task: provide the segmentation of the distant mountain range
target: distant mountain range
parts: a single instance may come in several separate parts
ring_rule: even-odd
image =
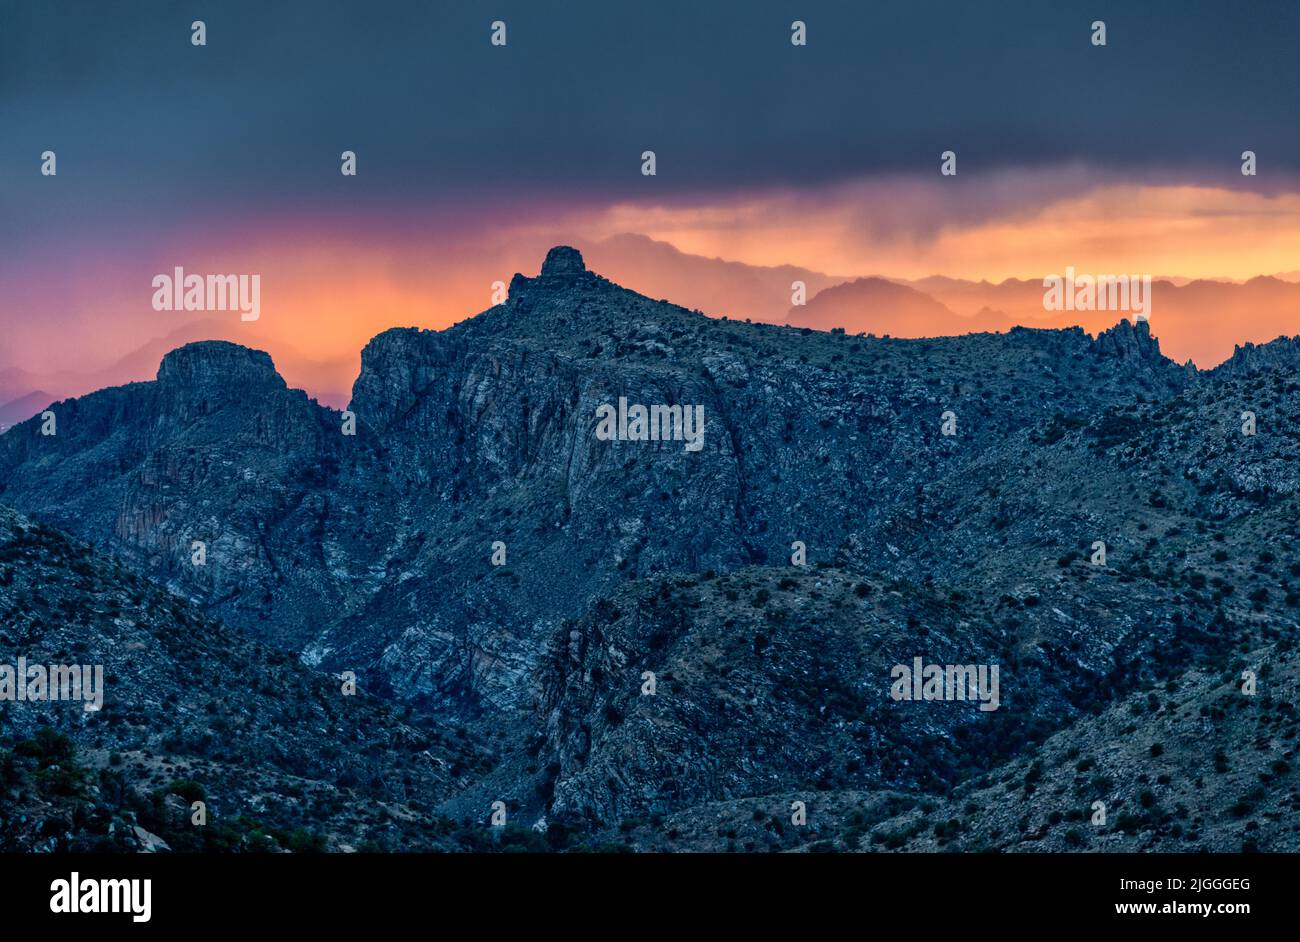
[[[1001,332],[1015,326],[1015,320],[1007,314],[984,307],[969,315],[959,315],[932,295],[909,285],[880,278],[864,278],[820,291],[807,305],[789,308],[787,323],[822,330],[843,329],[852,333],[872,333],[889,336],[910,337],[952,336],[972,332]]]
[[[666,298],[713,316],[728,316],[738,319],[748,318],[767,323],[783,323],[791,303],[792,283],[800,280],[806,285],[806,297],[811,298],[821,291],[852,280],[851,276],[835,276],[791,265],[765,267],[684,253],[668,243],[633,234],[622,234],[598,241],[578,242],[590,265],[618,282],[652,297]]]
[[[905,340],[714,318],[628,290],[587,269],[576,249],[552,248],[536,277],[514,276],[507,301],[445,330],[389,329],[366,345],[345,415],[288,386],[268,354],[224,341],[189,343],[163,355],[154,379],[57,402],[55,436],[30,419],[0,436],[0,503],[15,509],[0,533],[0,608],[21,619],[4,646],[52,657],[75,639],[50,633],[61,612],[93,612],[79,636],[92,655],[114,659],[116,714],[130,717],[161,695],[178,726],[43,713],[81,751],[161,755],[215,796],[240,848],[259,840],[339,849],[385,835],[385,848],[502,846],[485,821],[493,801],[509,808],[512,846],[713,849],[1294,850],[1294,641],[1300,589],[1300,338],[1243,346],[1213,371],[1167,359],[1148,324],[1121,320],[1094,336],[1074,327]],[[332,711],[347,711],[318,674],[351,671],[367,695],[393,701],[397,715],[367,715],[367,769],[304,765],[324,807],[367,774],[394,817],[406,821],[413,793],[438,821],[435,837],[313,813],[306,836],[285,830],[290,815],[198,759],[246,753],[247,774],[274,778],[286,757],[266,744],[258,717],[272,709],[321,717],[302,745],[328,740]],[[87,803],[82,840],[143,813],[131,800],[43,793],[38,732],[31,722],[0,742],[0,767],[18,768],[20,806],[57,817]],[[965,315],[960,287],[865,280],[823,290],[801,313],[826,326],[862,299],[939,323]],[[1000,666],[999,706],[894,699],[892,671],[914,663]],[[264,673],[270,650],[301,661],[293,683],[205,714],[210,690],[154,680],[160,659],[221,672],[230,684]],[[702,408],[703,446],[595,434],[602,407]],[[192,636],[211,620],[255,646],[231,665]],[[110,654],[140,629],[165,648],[135,659]],[[407,756],[410,728],[429,740],[421,756]],[[1225,288],[1199,284],[1174,290],[1200,298]],[[1089,823],[1095,801],[1106,804],[1109,824]],[[1206,742],[1241,746],[1222,761]],[[807,823],[791,822],[792,802],[805,803]],[[1004,308],[1024,289],[1003,283]],[[1247,669],[1259,690],[1239,692]]]
[[[604,239],[577,242],[595,269],[647,296],[668,299],[715,317],[904,337],[934,337],[984,331],[1005,331],[1014,326],[1058,327],[1078,325],[1095,334],[1112,326],[1125,312],[1045,312],[1042,280],[971,281],[935,276],[913,281],[880,276],[858,277],[828,274],[791,265],[765,267],[693,255],[642,235],[623,234]],[[343,408],[359,368],[355,356],[313,359],[285,342],[260,334],[256,326],[219,318],[204,318],[147,341],[130,354],[91,372],[35,372],[0,361],[0,429],[17,423],[53,401],[115,385],[151,379],[162,355],[178,346],[202,340],[226,340],[268,349],[286,380],[329,406]],[[1237,343],[1263,343],[1280,334],[1300,333],[1300,273],[1292,272],[1243,282],[1165,277],[1153,281],[1152,321],[1170,352],[1179,360],[1193,358],[1204,367],[1227,359]],[[793,283],[803,282],[806,305],[792,304]]]
[[[57,398],[41,389],[37,390],[20,395],[16,398],[6,402],[0,403],[0,432],[16,423],[38,413]]]

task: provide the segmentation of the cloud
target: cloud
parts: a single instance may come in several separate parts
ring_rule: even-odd
[[[671,242],[683,251],[765,265],[791,263],[826,271],[917,278],[936,273],[973,279],[1036,278],[1073,264],[1078,270],[1125,271],[1236,278],[1294,269],[1300,238],[1300,193],[1268,195],[1213,185],[1135,185],[1112,173],[1069,164],[1065,167],[1002,171],[959,187],[938,176],[875,178],[806,191],[781,190],[712,202],[622,203],[587,214],[575,222],[593,234],[633,231]]]
[[[878,5],[806,1],[794,15],[782,0],[751,0],[740,13],[735,6],[671,0],[645,5],[578,0],[558,6],[504,1],[489,14],[476,4],[282,4],[229,0],[207,11],[209,46],[189,45],[189,14],[159,15],[154,0],[14,5],[0,36],[0,97],[6,116],[0,151],[0,209],[23,226],[38,224],[53,186],[34,172],[36,154],[53,146],[64,166],[57,184],[86,198],[85,215],[126,221],[183,203],[189,213],[327,207],[354,200],[374,206],[560,198],[576,202],[723,197],[825,187],[874,177],[886,184],[934,172],[941,151],[956,149],[963,169],[956,186],[970,191],[953,211],[976,212],[982,198],[1005,207],[1014,194],[997,192],[999,172],[1078,166],[1105,169],[1132,182],[1186,183],[1188,173],[1232,175],[1242,149],[1259,152],[1262,189],[1300,171],[1300,58],[1294,55],[1300,8],[1293,0],[1257,0],[1249,17],[1218,1],[1112,5],[1098,0],[1008,0],[993,7],[957,0]],[[905,232],[918,225],[879,205],[863,224]],[[341,190],[337,155],[349,147],[359,153],[360,176]],[[487,24],[498,15],[510,24],[509,46],[490,48]],[[796,50],[787,38],[793,15],[808,21],[809,46]],[[1108,47],[1091,47],[1088,24],[1099,15],[1108,18]],[[650,182],[639,175],[639,154],[656,149],[660,173]]]

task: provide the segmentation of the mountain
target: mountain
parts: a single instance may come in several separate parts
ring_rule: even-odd
[[[63,374],[61,386],[65,396],[151,378],[156,371],[158,363],[167,352],[189,343],[205,340],[223,340],[245,344],[264,342],[255,327],[236,321],[208,318],[186,324],[158,338],[152,339],[109,366],[89,374]],[[356,364],[353,358],[315,359],[306,357],[290,345],[277,341],[275,345],[282,375],[298,387],[312,389],[314,398],[339,408],[347,401],[346,388],[355,377]]]
[[[818,292],[806,305],[791,308],[787,320],[790,325],[828,331],[839,327],[852,334],[867,333],[915,338],[954,335],[973,332],[1006,330],[1015,325],[1010,317],[983,308],[972,316],[959,316],[939,301],[917,289],[882,278],[874,277],[859,279]]]
[[[437,813],[468,822],[502,799],[516,820],[549,822],[548,839],[650,847],[856,847],[873,827],[1009,771],[1057,737],[1087,739],[1106,710],[1234,668],[1234,656],[1281,657],[1295,624],[1300,445],[1287,429],[1300,407],[1300,373],[1290,340],[1242,350],[1211,373],[1169,361],[1147,324],[1122,321],[1092,338],[1080,328],[1011,330],[927,339],[864,337],[716,318],[631,292],[590,271],[574,248],[552,248],[535,277],[515,274],[505,302],[442,331],[389,329],[368,343],[345,415],[288,387],[267,354],[219,340],[188,344],[165,355],[154,379],[55,403],[56,435],[29,420],[0,437],[0,503],[78,536],[240,634],[330,672],[355,671],[364,690],[401,703],[490,760],[437,793]],[[918,656],[939,664],[1001,666],[1000,706],[891,699],[891,671]],[[597,435],[603,412],[620,404],[703,409],[702,443]],[[795,799],[815,812],[808,828],[779,824]],[[1242,435],[1242,411],[1254,412],[1256,435]]]
[[[966,332],[1005,331],[1013,326],[1055,328],[1078,325],[1093,335],[1108,329],[1129,312],[1046,311],[1043,306],[1044,286],[1041,278],[974,281],[938,276],[909,280],[901,278],[836,276],[793,266],[760,267],[694,255],[643,235],[623,234],[603,240],[581,242],[582,250],[596,269],[646,295],[671,299],[711,315],[812,327],[821,331],[841,327],[849,333],[867,332],[902,337],[944,336]],[[1223,279],[1192,279],[1179,276],[1152,277],[1151,319],[1173,357],[1182,363],[1191,358],[1205,369],[1224,361],[1238,342],[1261,344],[1300,325],[1300,280],[1283,273],[1239,282]],[[791,282],[801,280],[807,285],[806,306],[791,306]]]
[[[887,848],[914,852],[979,850],[1061,852],[1084,849],[1108,852],[1294,852],[1300,848],[1293,822],[1299,804],[1295,779],[1295,739],[1300,730],[1292,693],[1300,679],[1300,661],[1292,644],[1245,652],[1236,667],[1220,671],[1190,671],[1155,694],[1135,694],[1051,739],[993,775],[976,778],[942,802],[919,804],[875,822],[853,842],[853,849]],[[1255,695],[1243,695],[1239,666],[1258,667],[1260,683]],[[1105,824],[1100,823],[1096,801],[1104,805]]]
[[[790,305],[794,282],[803,281],[807,297],[850,279],[790,265],[760,266],[684,253],[669,243],[626,232],[602,240],[579,243],[590,266],[644,295],[667,298],[710,315],[755,320],[768,323],[783,323]]]
[[[866,332],[904,337],[942,336],[973,331],[1004,331],[1013,326],[1056,328],[1078,325],[1094,335],[1111,327],[1129,312],[1046,311],[1042,278],[973,281],[937,276],[913,280],[899,278],[836,276],[792,266],[763,267],[693,255],[664,242],[633,234],[580,243],[594,268],[643,294],[671,299],[711,315],[814,327],[820,331],[840,327],[851,333]],[[1205,369],[1224,361],[1238,342],[1265,343],[1282,332],[1293,333],[1300,324],[1300,280],[1287,273],[1243,281],[1153,276],[1150,315],[1171,356],[1182,363],[1191,358]],[[807,306],[791,306],[791,283],[799,279],[807,285]],[[923,297],[890,286],[914,289]]]
[[[45,396],[44,405],[54,400],[82,395],[98,389],[150,379],[156,372],[158,363],[167,352],[189,343],[215,339],[256,344],[260,336],[247,325],[227,320],[204,319],[191,322],[153,339],[108,365],[88,372],[60,371],[37,373],[15,368],[0,369],[0,400],[9,403],[0,408],[0,425],[9,424],[29,417],[33,413],[17,414],[30,402]],[[314,397],[331,406],[342,407],[349,397],[342,391],[355,378],[356,366],[351,358],[318,360],[306,357],[284,343],[276,342],[276,348],[284,375],[299,386],[312,389]],[[4,418],[11,413],[11,422]]]
[[[42,390],[36,390],[4,403],[0,405],[0,431],[4,430],[15,423],[31,417],[41,411],[54,400],[53,396]]]
[[[24,369],[14,367],[0,367],[0,401],[9,402],[30,394],[39,387],[39,378]]]
[[[1300,612],[1300,465],[1286,419],[1300,404],[1300,373],[1286,368],[1243,376],[1227,371],[1162,402],[1130,403],[1089,418],[1060,416],[982,459],[977,485],[950,476],[926,496],[938,512],[921,528],[897,527],[897,543],[885,559],[807,571],[791,567],[669,578],[616,595],[556,642],[544,755],[552,755],[551,815],[579,819],[638,849],[908,849],[1293,851],[1300,847],[1288,817],[1294,807],[1296,631]],[[964,703],[895,703],[885,697],[890,666],[923,654],[931,662],[1001,664],[1001,706],[989,716]],[[1241,436],[1236,402],[1270,417],[1270,432]],[[647,668],[661,677],[656,696],[641,696],[636,679]],[[809,827],[789,826],[791,801],[807,804]],[[1091,823],[1094,800],[1109,808],[1108,823]],[[1108,544],[1105,563],[1095,563],[1096,538]],[[1259,689],[1243,691],[1246,670]]]
[[[357,435],[343,435],[340,416],[286,387],[268,356],[218,341],[188,345],[164,357],[156,381],[103,391],[58,405],[59,434],[45,438],[33,422],[13,429],[0,446],[0,498],[121,554],[234,624],[328,666],[358,668],[404,696],[420,694],[465,708],[520,705],[526,698],[518,682],[536,666],[542,643],[561,618],[580,615],[586,602],[633,575],[749,565],[787,555],[791,540],[804,539],[818,558],[830,558],[844,546],[881,547],[896,515],[911,516],[926,485],[957,472],[1037,415],[1095,409],[1140,390],[1167,396],[1188,382],[1143,329],[1124,324],[1094,341],[1079,331],[1029,331],[918,342],[867,340],[715,320],[620,289],[586,270],[576,252],[556,250],[536,278],[514,277],[508,302],[445,331],[390,330],[367,345],[350,407],[357,417]],[[596,407],[625,397],[629,402],[703,405],[707,431],[699,454],[676,443],[599,442],[591,433]],[[963,433],[954,441],[939,435],[945,409],[961,415]],[[997,363],[998,398],[990,399],[978,362]],[[206,567],[189,565],[189,547],[196,538],[210,545]],[[869,480],[880,498],[863,508],[856,491]],[[507,545],[507,566],[490,565],[495,541]]]

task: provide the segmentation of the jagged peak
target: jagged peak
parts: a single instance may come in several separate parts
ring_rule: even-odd
[[[1235,345],[1233,355],[1214,369],[1214,373],[1232,376],[1244,376],[1271,369],[1300,367],[1300,335],[1292,337],[1281,336],[1260,345],[1251,342]]]
[[[1159,348],[1159,341],[1151,333],[1149,322],[1145,320],[1134,321],[1124,317],[1114,325],[1098,334],[1093,343],[1098,352],[1123,358],[1157,360],[1165,359]]]

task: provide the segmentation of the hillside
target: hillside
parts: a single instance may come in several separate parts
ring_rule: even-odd
[[[437,847],[440,831],[428,827],[433,806],[493,762],[491,755],[361,690],[345,697],[342,680],[303,667],[292,657],[247,640],[196,609],[67,536],[0,507],[0,649],[11,669],[21,655],[29,665],[102,665],[101,707],[87,712],[83,700],[5,702],[0,710],[0,848],[7,850],[143,850],[154,843],[134,829],[139,826],[174,850],[249,850]],[[190,801],[206,801],[208,825],[192,826]]]

